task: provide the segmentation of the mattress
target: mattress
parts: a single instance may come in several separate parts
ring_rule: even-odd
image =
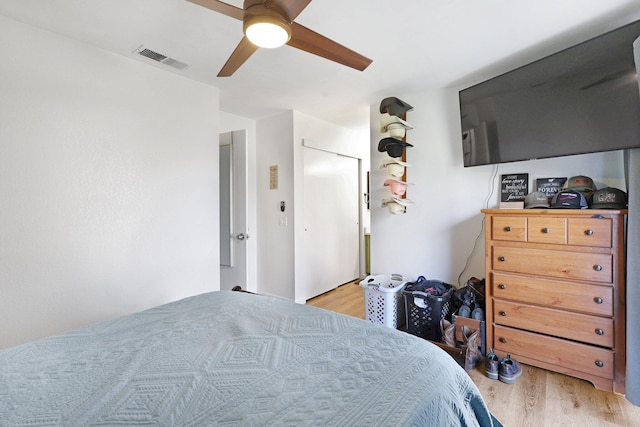
[[[476,387],[464,371],[451,357],[436,346],[415,336],[363,320],[277,298],[230,291],[219,291],[191,297],[103,323],[0,351],[0,426],[412,426],[501,426],[490,413]]]

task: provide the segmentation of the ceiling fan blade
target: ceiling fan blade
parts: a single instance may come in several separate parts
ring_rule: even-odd
[[[268,8],[273,9],[279,12],[286,18],[288,18],[289,22],[293,22],[296,17],[307,7],[311,0],[266,0],[263,5]]]
[[[244,10],[220,1],[214,0],[186,0],[192,3],[196,4],[239,20],[243,20],[244,14]]]
[[[229,77],[259,48],[252,43],[245,37],[243,38],[216,77]]]
[[[372,60],[325,37],[305,27],[294,22],[291,26],[292,28],[292,36],[287,44],[291,46],[344,65],[362,71],[371,64]]]

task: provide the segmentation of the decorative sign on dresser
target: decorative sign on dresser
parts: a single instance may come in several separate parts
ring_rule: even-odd
[[[521,362],[590,381],[596,388],[622,394],[625,390],[625,280],[624,221],[627,210],[599,210],[543,209],[513,210],[483,209],[486,219],[486,336],[487,348],[491,347],[503,357],[508,353]]]
[[[543,192],[551,202],[553,197],[563,186],[567,179],[565,176],[561,178],[540,178],[536,179],[536,191]]]
[[[524,201],[527,194],[529,193],[528,188],[529,181],[527,173],[523,173],[519,174],[509,174],[501,176],[500,195],[500,208],[505,209],[522,209],[524,206]]]

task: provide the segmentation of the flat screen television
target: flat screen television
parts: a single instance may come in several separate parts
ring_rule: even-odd
[[[640,147],[640,98],[633,54],[633,41],[640,36],[640,20],[463,90],[459,91],[464,166],[484,165]]]

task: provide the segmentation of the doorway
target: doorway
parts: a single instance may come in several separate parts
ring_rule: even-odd
[[[248,263],[247,258],[247,240],[251,237],[248,229],[247,220],[247,135],[245,130],[220,133],[219,140],[220,206],[220,290],[231,290],[236,284],[247,290]]]

